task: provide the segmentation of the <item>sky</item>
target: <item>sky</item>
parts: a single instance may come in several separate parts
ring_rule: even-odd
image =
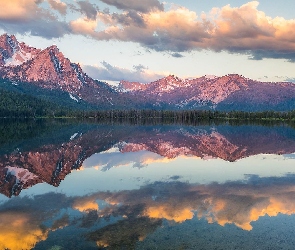
[[[221,76],[234,73],[256,80],[277,82],[284,81],[295,81],[295,0],[276,1],[272,0],[251,1],[235,0],[178,0],[170,1],[146,0],[0,0],[0,34],[6,33],[15,35],[18,40],[34,47],[43,49],[54,44],[58,46],[61,52],[73,62],[79,63],[87,74],[96,79],[109,82],[122,80],[137,81],[145,83],[153,81],[165,76],[172,74],[182,78],[193,78],[205,75],[212,75]]]

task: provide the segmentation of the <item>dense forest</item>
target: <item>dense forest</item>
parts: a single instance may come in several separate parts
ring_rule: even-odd
[[[33,117],[52,117],[61,116],[72,115],[72,109],[66,108],[52,102],[33,97],[29,95],[4,90],[0,88],[0,117],[20,118]]]

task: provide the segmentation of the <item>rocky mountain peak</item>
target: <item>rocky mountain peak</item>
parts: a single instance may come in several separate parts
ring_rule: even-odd
[[[12,35],[4,34],[0,36],[0,66],[15,66],[20,65],[31,59],[37,55],[40,51],[41,50],[31,47],[30,47],[23,43],[19,43],[14,35]]]
[[[210,79],[210,80],[218,78],[218,76],[212,75],[205,75],[204,78],[206,79]]]
[[[54,51],[58,53],[59,51],[59,47],[58,49],[57,45],[52,45],[47,48],[48,49],[52,51]]]
[[[14,35],[9,35],[6,33],[0,36],[0,44],[8,49],[10,48],[8,47],[13,48],[17,48],[19,43]]]
[[[50,83],[55,85],[62,89],[67,91],[73,93],[80,89],[87,81],[88,77],[81,69],[80,65],[73,63],[60,52],[57,46],[54,45],[49,47],[44,50],[35,58],[33,63],[30,67],[29,75],[33,81],[42,81]]]
[[[157,91],[164,92],[168,92],[173,91],[177,88],[181,87],[185,85],[185,80],[181,79],[174,75],[169,75],[169,76],[162,78],[156,81],[151,83],[151,88]]]
[[[169,75],[165,77],[160,79],[157,81],[156,82],[169,84],[172,83],[178,83],[184,81],[178,77],[174,75]]]
[[[181,79],[174,75],[169,75],[166,77],[164,77],[164,79],[169,80],[179,81]]]
[[[60,52],[57,46],[53,45],[43,50],[38,50],[28,46],[23,43],[18,43],[14,36],[10,36],[6,34],[1,36],[0,43],[0,48],[2,52],[2,66],[0,57],[0,73],[5,77],[14,80],[35,83],[43,87],[53,89],[60,89],[72,93],[77,93],[80,88],[90,79],[81,69],[80,65],[73,63]]]

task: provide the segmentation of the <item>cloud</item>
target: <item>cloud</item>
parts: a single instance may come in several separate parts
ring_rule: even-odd
[[[70,33],[69,23],[68,25],[66,22],[60,21],[48,10],[42,8],[38,5],[40,2],[33,0],[24,1],[20,0],[14,0],[12,1],[0,1],[0,9],[5,11],[0,11],[0,24],[2,28],[6,31],[10,33],[18,33],[23,34],[28,33],[35,36],[41,36],[46,38],[61,37],[66,34]]]
[[[282,59],[286,59],[291,62],[295,62],[295,51],[287,51],[281,50],[275,51],[267,50],[263,50],[259,49],[261,50],[252,50],[247,54],[250,54],[249,59],[256,60],[262,60],[265,58]]]
[[[95,154],[90,157],[83,162],[83,167],[87,168],[90,167],[102,168],[103,171],[109,170],[113,167],[125,166],[131,164],[135,167],[143,167],[151,163],[156,162],[167,162],[170,160],[155,153],[150,152],[144,150],[144,145],[137,145],[140,151],[134,152],[124,152],[123,154],[120,152],[113,152],[107,153]]]
[[[83,198],[78,198],[74,201],[73,206],[73,208],[82,212],[93,210],[98,210],[99,208],[98,204],[90,197],[81,197]]]
[[[31,19],[31,15],[36,16],[36,14],[41,12],[42,11],[38,6],[35,0],[22,1],[20,0],[13,0],[11,1],[0,1],[0,9],[2,10],[6,10],[0,12],[0,16],[1,20],[12,20],[17,21],[17,20],[21,21],[25,21]]]
[[[272,18],[268,16],[263,12],[258,10],[259,3],[256,1],[249,2],[239,7],[231,7],[229,4],[221,8],[214,8],[207,14],[202,13],[199,17],[196,12],[183,7],[174,7],[167,11],[159,9],[153,9],[148,12],[135,13],[130,11],[130,1],[124,2],[128,6],[123,9],[129,9],[119,14],[113,13],[99,12],[97,16],[99,22],[104,24],[105,28],[101,30],[92,30],[86,33],[89,36],[98,40],[111,40],[130,41],[138,43],[145,47],[158,51],[170,51],[175,56],[179,56],[181,52],[195,50],[227,51],[231,53],[241,53],[249,55],[249,59],[259,60],[266,58],[273,58],[286,59],[293,62],[295,58],[295,20],[287,20],[281,17]],[[105,1],[106,3],[120,5],[115,1]],[[87,30],[82,30],[81,33],[85,34]]]
[[[119,0],[100,0],[103,2],[109,5],[111,5],[123,10],[133,10],[145,13],[154,10],[158,10],[163,11],[164,9],[164,5],[157,0],[147,0],[143,1],[133,0],[127,0],[123,1]]]
[[[84,35],[88,35],[95,32],[95,29],[97,25],[97,21],[95,20],[83,18],[80,18],[78,19],[70,22],[71,27],[72,31],[72,32]]]
[[[185,51],[193,48],[192,40],[199,40],[195,37],[205,37],[209,35],[204,30],[201,23],[193,21],[197,18],[197,14],[184,8],[180,8],[178,9],[165,12],[161,11],[140,14],[141,21],[140,25],[131,18],[129,12],[122,13],[119,17],[111,14],[101,13],[98,16],[99,21],[104,23],[106,26],[105,30],[92,32],[87,34],[97,40],[107,40],[114,39],[124,41],[130,41],[137,42],[146,47],[159,51]],[[126,20],[130,21],[126,24]],[[190,31],[194,30],[193,33]]]
[[[74,5],[70,5],[72,10],[78,11],[79,12],[87,17],[87,19],[94,20],[95,20],[99,9],[98,8],[95,4],[92,4],[88,1],[78,1],[77,3],[79,7],[80,8],[76,8]]]
[[[90,76],[95,79],[101,80],[122,81],[120,80],[134,81],[138,81],[144,83],[151,82],[163,77],[167,75],[168,74],[157,72],[152,72],[145,68],[141,65],[134,66],[133,70],[131,70],[114,66],[104,61],[102,64],[103,67],[87,65],[83,66],[83,70]]]
[[[133,190],[95,192],[88,196],[74,196],[68,197],[63,194],[49,193],[32,197],[25,197],[17,199],[12,199],[2,203],[0,207],[0,249],[32,249],[39,241],[51,240],[51,231],[61,228],[71,229],[74,233],[74,237],[83,235],[101,245],[108,245],[112,248],[120,246],[130,246],[130,241],[134,244],[163,225],[172,225],[168,223],[162,224],[162,219],[179,223],[196,218],[203,218],[209,222],[221,225],[232,224],[244,230],[252,230],[252,222],[266,215],[273,217],[279,214],[294,215],[295,211],[294,197],[295,193],[295,175],[291,174],[281,177],[262,177],[250,175],[247,180],[222,183],[213,183],[206,185],[183,183],[177,181],[149,183]],[[72,208],[76,209],[74,216],[70,216],[67,212]],[[119,218],[108,223],[108,218]],[[42,249],[43,244],[37,245]],[[121,232],[113,235],[112,232]],[[20,212],[19,206],[23,207]]]
[[[145,23],[143,17],[144,16],[140,13],[132,10],[122,14],[116,13],[114,13],[109,17],[113,20],[117,22],[115,23],[119,23],[125,26],[129,26],[132,25],[137,26],[143,28],[145,27]]]
[[[291,82],[295,83],[295,78],[287,78],[285,81]]]
[[[251,1],[238,7],[227,5],[220,8],[213,8],[209,13],[197,13],[185,7],[173,5],[169,10],[164,10],[163,4],[156,0],[139,1],[135,0],[120,1],[116,0],[101,0],[106,4],[118,8],[119,12],[100,11],[97,5],[93,4],[88,0],[82,0],[67,4],[61,0],[47,0],[51,8],[45,8],[42,0],[14,0],[10,1],[0,1],[0,9],[5,11],[0,12],[0,25],[9,33],[28,33],[35,36],[41,36],[47,38],[62,37],[66,34],[80,34],[98,40],[113,40],[137,43],[148,49],[169,52],[171,56],[178,58],[182,57],[181,52],[187,52],[195,50],[209,50],[217,52],[226,51],[230,53],[247,54],[251,60],[261,60],[265,58],[284,59],[295,63],[295,19],[288,20],[281,17],[272,18],[264,12],[259,10],[259,1]],[[81,15],[74,20],[67,13],[67,7]],[[69,18],[61,20],[56,15],[56,11]]]
[[[38,223],[39,221],[34,220],[32,215],[24,212],[14,211],[10,212],[8,211],[6,212],[1,212],[0,217],[1,220],[0,225],[1,229],[0,236],[0,245],[1,249],[30,249],[34,247],[38,241],[46,240],[47,236],[47,232],[43,232]]]
[[[184,57],[182,54],[175,52],[171,54],[171,56],[176,58],[180,58]]]
[[[51,230],[54,231],[59,230],[57,229],[61,229],[69,225],[69,216],[68,214],[64,214],[62,217],[53,222]]]
[[[167,207],[163,206],[157,206],[155,207],[151,206],[153,207],[148,207],[144,215],[149,217],[152,218],[162,219],[164,218],[167,220],[172,220],[179,223],[186,221],[184,220],[189,220],[193,218],[194,217],[194,213],[190,210],[192,209],[185,208],[181,209],[171,209],[168,205]]]
[[[98,199],[106,200],[110,204],[115,205],[100,210],[100,216],[108,216],[112,214],[125,213],[133,208],[137,208],[138,217],[145,216],[155,219],[164,219],[180,223],[191,219],[196,216],[199,218],[204,218],[210,223],[216,223],[222,226],[226,224],[233,224],[240,228],[248,231],[253,229],[251,223],[266,215],[273,217],[282,214],[291,215],[295,214],[295,206],[293,200],[295,190],[294,185],[294,175],[288,175],[283,177],[271,177],[261,178],[257,176],[249,176],[248,182],[229,182],[222,184],[213,183],[208,185],[200,185],[177,182],[163,183],[165,182],[158,182],[144,186],[136,190],[115,192],[113,193],[94,193],[90,198],[94,201]],[[138,204],[141,205],[139,210]]]
[[[48,2],[50,5],[52,9],[56,10],[62,15],[66,15],[67,11],[67,5],[63,2],[62,2],[59,0],[48,0]]]

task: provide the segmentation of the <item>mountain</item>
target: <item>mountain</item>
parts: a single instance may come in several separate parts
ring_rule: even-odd
[[[69,59],[65,58],[64,56],[55,45],[49,47],[43,50],[38,50],[18,43],[14,36],[10,36],[5,34],[0,37],[0,42],[2,57],[2,65],[1,72],[3,77],[16,81],[19,81],[35,83],[44,88],[48,88],[53,89],[58,88],[73,94],[78,93],[78,90],[82,88],[83,85],[91,85],[93,80],[83,73],[81,67],[77,64],[71,63]],[[26,51],[33,51],[33,53],[29,53]]]
[[[5,34],[0,37],[0,49],[1,53],[0,70],[0,76],[2,79],[9,80],[14,86],[23,85],[23,83],[28,83],[38,88],[67,93],[69,99],[73,103],[87,102],[91,104],[96,108],[107,108],[112,106],[111,99],[112,101],[113,91],[106,84],[96,81],[83,72],[79,64],[73,63],[60,52],[58,48],[54,45],[42,50],[35,49],[18,42],[15,38],[16,37]],[[31,91],[33,96],[35,91]],[[21,86],[15,88],[21,89]]]
[[[65,105],[91,109],[205,109],[255,111],[268,110],[285,111],[295,109],[295,83],[275,83],[255,81],[236,74],[227,75],[222,77],[206,76],[194,79],[181,79],[176,76],[171,75],[147,84],[136,82],[121,81],[119,85],[115,87],[93,79],[83,72],[79,64],[73,63],[60,52],[57,46],[53,45],[42,50],[31,47],[23,43],[19,43],[13,35],[3,34],[0,38],[0,78],[7,83],[5,86],[0,84],[1,88],[11,90],[10,85],[14,85],[14,90],[56,102],[54,95],[62,96]],[[26,89],[31,89],[29,93]]]
[[[290,110],[295,109],[295,84],[291,83],[275,83],[255,81],[236,74],[233,74],[220,77],[208,77],[204,76],[196,79],[181,79],[173,75],[168,76],[148,84],[134,83],[125,81],[121,81],[116,91],[128,93],[135,99],[140,99],[154,107],[161,107],[185,109],[203,109],[234,110],[256,111],[265,110]]]

